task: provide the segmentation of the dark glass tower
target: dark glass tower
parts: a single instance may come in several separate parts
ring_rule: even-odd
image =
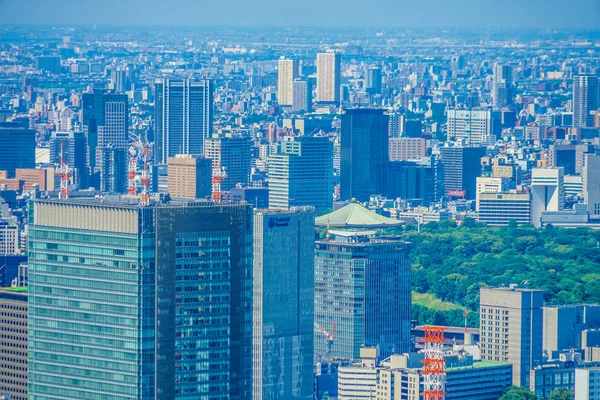
[[[159,164],[166,164],[169,157],[173,157],[177,154],[204,154],[204,141],[212,135],[213,115],[212,109],[213,103],[213,83],[209,80],[194,81],[188,80],[158,80],[155,84],[155,119],[156,123],[155,162]]]
[[[128,97],[124,95],[108,93],[104,90],[95,90],[90,93],[84,93],[82,97],[83,125],[87,140],[88,166],[90,173],[90,186],[100,189],[100,175],[102,168],[102,150],[109,146],[126,149],[128,145],[129,108],[128,101]]]
[[[475,199],[476,195],[476,178],[481,176],[481,158],[485,156],[487,150],[483,147],[441,147],[441,162],[443,167],[444,179],[444,188],[446,196],[461,197],[468,199]]]
[[[35,130],[16,127],[14,128],[4,128],[0,127],[0,170],[4,170],[8,172],[9,177],[13,177],[17,168],[35,168],[35,149],[36,145]]]
[[[215,204],[211,202],[176,202],[145,207],[114,198],[91,200],[39,200],[31,204],[32,219],[29,238],[29,319],[31,329],[29,339],[29,395],[33,398],[56,399],[216,399],[227,398],[245,400],[251,396],[252,274],[252,214],[249,206],[238,204]]]
[[[253,352],[253,400],[280,399],[313,400],[314,384],[313,359],[314,355],[314,211],[311,207],[292,211],[256,210],[254,215]]]
[[[388,139],[388,116],[384,114],[385,110],[381,109],[348,109],[343,112],[341,120],[341,188],[341,199],[346,200],[354,198],[360,201],[368,201],[370,195],[384,194],[386,188],[389,156],[388,151],[389,146]]]

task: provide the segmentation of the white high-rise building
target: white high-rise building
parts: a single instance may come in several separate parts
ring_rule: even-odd
[[[279,105],[288,106],[292,106],[293,102],[293,92],[294,80],[299,77],[299,60],[286,59],[282,57],[278,62],[278,77],[277,98]]]
[[[583,192],[585,201],[588,206],[588,214],[597,216],[600,215],[600,154],[584,154],[583,179]]]
[[[325,53],[318,53],[317,56],[317,102],[339,103],[340,99],[341,75],[341,54],[331,50]]]
[[[6,221],[0,220],[0,255],[11,255],[19,253],[19,230],[17,225]]]
[[[448,110],[447,115],[447,134],[448,138],[454,138],[458,140],[462,139],[472,144],[492,145],[496,141],[497,135],[501,134],[501,119],[499,113],[488,110]]]
[[[562,166],[557,168],[532,168],[531,189],[532,198],[531,215],[531,223],[536,227],[541,227],[541,216],[543,211],[562,211],[564,206],[564,170]]]
[[[600,367],[593,368],[579,368],[575,369],[575,400],[600,400]]]
[[[506,107],[513,102],[514,93],[512,79],[512,67],[507,65],[497,64],[494,67],[494,71],[492,91],[492,98],[495,107],[500,108]]]

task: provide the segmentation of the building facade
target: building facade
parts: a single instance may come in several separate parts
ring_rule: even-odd
[[[0,396],[8,396],[12,400],[28,400],[28,394],[28,325],[27,321],[28,297],[26,288],[16,287],[0,289],[0,336],[2,340],[0,348]]]
[[[388,124],[388,118],[383,109],[346,109],[341,116],[341,123],[340,166],[341,170],[340,195],[342,200],[347,200],[355,198],[359,201],[368,201],[371,195],[384,194],[386,189],[389,157]]]
[[[62,159],[72,170],[73,183],[82,188],[87,188],[89,185],[89,173],[87,169],[88,165],[87,156],[87,147],[85,133],[81,131],[76,132],[53,132],[49,145],[50,149],[50,163],[56,166],[60,165],[62,150]]]
[[[333,144],[328,137],[288,137],[280,143],[279,152],[269,156],[267,166],[269,186],[269,207],[276,209],[286,209],[297,206],[313,206],[318,211],[331,209],[333,200]]]
[[[480,344],[482,361],[507,362],[513,364],[512,377],[513,385],[530,387],[530,370],[542,362],[543,331],[542,316],[543,291],[527,289],[515,288],[512,284],[510,288],[481,288],[480,293]]]
[[[422,138],[389,138],[389,161],[404,161],[419,160],[426,156],[426,140]]]
[[[544,323],[543,344],[543,349],[551,354],[572,349],[581,349],[584,347],[582,337],[582,332],[587,329],[600,329],[600,305],[579,304],[577,305],[567,305],[551,307],[543,307],[543,319]]]
[[[19,253],[20,236],[19,226],[15,223],[0,219],[0,256],[5,255],[13,255]]]
[[[411,281],[410,262],[405,242],[394,240],[380,240],[350,232],[346,238],[343,233],[334,240],[316,242],[315,265],[315,321],[321,326],[327,329],[336,322],[336,338],[330,350],[325,336],[320,335],[315,337],[315,353],[343,359],[359,359],[361,346],[379,346],[382,358],[397,352],[406,352],[411,348],[410,335]]]
[[[18,128],[6,128],[0,127],[0,171],[7,171],[9,179],[14,177],[16,168],[35,168],[35,161],[36,135],[35,130]]]
[[[577,368],[575,371],[575,400],[600,400],[600,367],[593,368]]]
[[[340,367],[338,371],[338,399],[343,400],[419,400],[423,398],[423,379],[422,370],[423,353],[418,353],[392,355],[375,365],[374,360],[363,358],[361,363],[346,367]],[[446,362],[445,389],[444,398],[454,400],[497,400],[506,388],[510,387],[512,380],[512,367],[509,363],[489,362],[473,362],[472,357],[464,354],[449,353],[445,354]]]
[[[501,116],[499,112],[495,112],[491,110],[455,110],[447,110],[447,134],[448,138],[454,138],[458,140],[462,140],[474,145],[483,145],[485,146],[494,144],[497,138],[501,133]]]
[[[515,222],[519,225],[526,225],[531,223],[531,195],[528,193],[479,193],[477,196],[477,205],[478,221],[485,223],[489,226],[508,226],[511,221]]]
[[[436,186],[435,171],[433,167],[406,161],[390,161],[388,165],[388,181],[386,193],[385,193],[388,198],[394,199],[398,198],[409,201],[412,205],[421,205],[428,206],[436,200]]]
[[[288,211],[254,210],[253,326],[253,400],[267,400],[286,399],[309,400],[313,399],[314,378],[313,374],[314,340],[314,209],[309,208],[302,210]]]
[[[586,154],[584,157],[584,163],[582,177],[583,175],[583,194],[585,202],[587,205],[589,215],[600,216],[600,154]]]
[[[293,82],[292,93],[292,111],[297,112],[308,112],[312,111],[312,88],[308,81],[306,80],[295,79]]]
[[[600,87],[598,83],[598,77],[590,75],[580,75],[573,78],[573,126],[583,128],[590,127],[594,127],[594,116],[591,112],[600,109]]]
[[[127,192],[127,148],[108,146],[101,149],[101,156],[98,160],[100,165],[100,189],[102,192],[116,194],[121,194]]]
[[[226,193],[238,184],[244,186],[250,183],[251,149],[251,142],[248,138],[240,137],[219,137],[215,136],[205,141],[205,157],[212,160],[212,164],[213,172],[224,169],[227,176],[221,183],[221,191]]]
[[[168,192],[172,197],[195,198],[199,198],[210,197],[212,189],[211,183],[212,175],[212,160],[196,155],[177,155],[168,159]]]
[[[548,211],[562,211],[564,207],[564,174],[562,166],[557,168],[533,168],[531,178],[531,196],[532,200],[531,213],[531,223],[536,227],[540,227],[542,213]]]
[[[123,199],[108,197],[94,200],[40,200],[30,203],[31,221],[29,235],[29,398],[148,399],[246,399],[251,396],[252,272],[251,210],[247,205],[204,202],[177,202],[143,207]]]
[[[331,50],[325,53],[318,53],[316,61],[317,79],[316,101],[322,103],[340,103],[341,77],[341,54]]]
[[[446,196],[450,196],[463,197],[467,199],[472,199],[476,198],[476,180],[481,174],[481,158],[485,156],[486,150],[482,147],[443,147],[440,149],[441,157],[441,163],[443,167],[444,181],[444,189]]]
[[[209,138],[212,133],[213,119],[213,83],[209,80],[194,81],[186,79],[166,79],[155,82],[155,119],[156,123],[155,130],[155,162],[159,164],[167,164],[168,158],[180,154],[204,154],[205,140]]]
[[[294,93],[294,80],[299,77],[299,71],[300,65],[299,60],[286,59],[282,57],[278,62],[278,67],[277,72],[278,76],[277,95],[278,104],[284,106],[292,106]]]

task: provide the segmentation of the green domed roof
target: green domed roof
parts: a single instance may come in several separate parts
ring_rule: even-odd
[[[380,215],[355,202],[352,202],[347,205],[333,212],[316,218],[315,222],[316,226],[345,227],[371,228],[400,226],[404,224],[404,222],[400,220],[391,219]]]

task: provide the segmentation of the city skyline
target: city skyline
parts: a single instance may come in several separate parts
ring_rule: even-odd
[[[70,0],[26,12],[11,0],[0,1],[0,8],[11,21],[75,21],[76,25],[0,25],[0,399],[43,400],[396,400],[600,400],[600,153],[600,30],[587,32],[585,20],[596,13],[588,0],[576,0],[568,6],[534,0],[520,6],[512,0],[503,3],[378,1],[365,5],[353,0],[292,4],[263,0],[250,4],[182,0],[171,4],[155,0],[89,1],[84,7]],[[436,28],[440,22],[460,24],[461,28]],[[255,27],[226,27],[242,21]],[[118,25],[89,25],[96,20]],[[421,28],[399,28],[406,22]]]

